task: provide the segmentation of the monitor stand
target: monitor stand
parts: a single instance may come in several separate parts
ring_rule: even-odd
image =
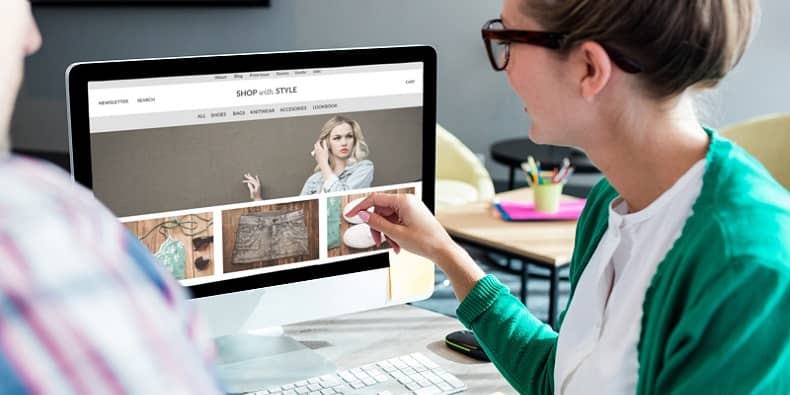
[[[277,385],[281,385],[331,373],[336,370],[334,364],[301,343],[283,334],[280,326],[262,332],[234,334],[215,338],[218,353],[217,360],[217,371],[221,383],[229,393],[242,393],[262,390]]]

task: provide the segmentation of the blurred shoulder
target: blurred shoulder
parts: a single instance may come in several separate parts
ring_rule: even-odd
[[[88,212],[105,217],[114,218],[104,206],[99,203],[90,191],[73,181],[68,173],[53,165],[42,161],[16,156],[10,156],[0,160],[0,184],[5,186],[0,192],[0,207],[6,213],[3,217],[27,215],[38,215],[54,211],[67,213]]]
[[[0,231],[8,240],[12,240],[17,246],[23,246],[33,255],[52,253],[59,248],[61,253],[80,253],[79,246],[83,247],[90,246],[93,252],[99,254],[104,253],[107,249],[116,250],[124,243],[123,230],[116,217],[95,198],[92,192],[72,181],[68,173],[53,165],[36,160],[21,157],[12,156],[0,159],[0,185],[4,186],[0,191]]]

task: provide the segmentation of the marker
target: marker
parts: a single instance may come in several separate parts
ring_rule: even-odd
[[[574,171],[574,167],[570,167],[563,178],[561,182],[564,184],[567,183],[568,178],[572,175]]]
[[[563,158],[561,167],[558,173],[557,174],[557,179],[555,180],[553,179],[554,182],[559,182],[564,175],[570,165],[570,160],[566,157],[564,158]]]
[[[529,162],[525,161],[521,163],[521,170],[524,172],[527,183],[531,188],[534,184],[532,178],[533,176],[529,166]]]
[[[531,156],[528,156],[528,160],[529,168],[531,169],[533,178],[533,182],[534,184],[538,184],[538,178],[537,167],[533,156],[529,155]]]

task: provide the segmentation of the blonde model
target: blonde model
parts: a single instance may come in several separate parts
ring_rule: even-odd
[[[311,153],[316,162],[313,174],[308,177],[299,195],[310,195],[325,192],[344,191],[370,187],[374,176],[374,167],[373,162],[367,159],[369,150],[359,123],[353,119],[342,116],[333,116],[323,126]],[[260,181],[257,175],[246,173],[243,182],[247,185],[252,200],[261,200]]]

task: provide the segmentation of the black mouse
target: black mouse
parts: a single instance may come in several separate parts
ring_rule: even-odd
[[[466,330],[460,330],[451,333],[446,336],[445,341],[447,347],[475,359],[483,361],[490,362],[490,360],[479,344],[472,331]]]

